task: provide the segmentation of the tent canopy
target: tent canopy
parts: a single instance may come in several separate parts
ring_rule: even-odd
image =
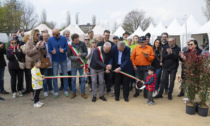
[[[145,30],[143,34],[145,35],[146,33],[150,33],[151,34],[155,28],[153,24],[151,22],[149,26],[146,30]]]
[[[78,24],[77,26],[76,24],[75,28],[79,30],[81,34],[85,34],[81,29]]]
[[[62,35],[65,30],[69,30],[70,31],[70,34],[73,34],[75,33],[80,35],[84,35],[84,32],[79,27],[79,25],[78,28],[75,28],[74,25],[71,24],[63,30],[61,32]],[[78,29],[79,28],[79,29]],[[80,30],[79,29],[80,29]],[[81,31],[80,31],[81,30]]]
[[[92,31],[94,32],[94,35],[103,35],[103,34],[105,30],[101,25],[96,25],[93,29]]]
[[[161,35],[163,32],[166,32],[166,29],[164,25],[160,22],[155,28],[151,34],[157,36]]]
[[[42,30],[46,30],[44,29],[48,30],[48,32],[51,36],[52,32],[52,28],[51,30],[47,25],[43,24],[41,24],[34,28],[35,29],[39,29],[40,33]],[[31,30],[27,32],[24,33],[26,34],[30,34],[32,30]]]
[[[123,35],[124,32],[125,34],[125,30],[121,27],[123,26],[119,26],[119,27],[114,33],[115,36],[122,37]]]
[[[167,30],[166,30],[169,35],[174,35],[179,36],[181,32],[181,25],[178,23],[177,19],[174,19],[170,25],[168,26]]]
[[[199,34],[210,33],[210,21],[207,22],[207,23],[202,26],[197,30],[192,33],[194,34]]]
[[[197,30],[202,26],[194,19],[195,18],[191,15],[186,22],[187,23],[185,23],[181,26],[181,30],[182,30],[181,34],[186,34],[186,24],[187,26],[187,34],[191,34],[195,32],[195,30]]]
[[[132,34],[129,36],[133,36],[132,37],[136,35],[141,36],[145,35],[144,34],[144,33],[140,26],[139,26],[136,31]]]

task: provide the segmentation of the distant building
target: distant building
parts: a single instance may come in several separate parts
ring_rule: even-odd
[[[84,33],[88,33],[87,32],[92,30],[95,26],[96,25],[90,25],[92,24],[88,23],[85,25],[79,25],[79,26]]]

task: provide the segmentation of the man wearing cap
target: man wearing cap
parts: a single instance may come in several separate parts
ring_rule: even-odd
[[[113,43],[116,44],[119,42],[119,38],[116,36],[114,36],[113,39]]]
[[[130,34],[130,33],[126,31],[123,35],[123,40],[127,46],[127,43],[128,45],[127,39]]]
[[[141,36],[139,40],[140,44],[141,45],[138,45],[134,48],[132,53],[131,58],[134,68],[136,77],[140,79],[140,80],[144,80],[147,76],[147,70],[151,63],[154,59],[155,57],[152,47],[147,45],[146,38],[145,36]],[[136,92],[133,97],[135,97],[139,96],[139,90],[136,90]],[[146,97],[146,91],[144,94],[144,97]]]

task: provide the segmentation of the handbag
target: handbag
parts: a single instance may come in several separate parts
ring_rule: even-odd
[[[18,56],[14,55],[16,59],[18,62],[20,69],[23,69],[21,70],[25,69],[25,62],[20,62],[17,57]]]
[[[47,58],[42,58],[41,60],[41,64],[40,68],[47,68],[51,66],[50,58],[46,57]]]

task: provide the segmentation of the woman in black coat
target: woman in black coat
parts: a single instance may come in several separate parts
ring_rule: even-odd
[[[16,88],[16,84],[17,82],[18,94],[20,96],[24,96],[22,95],[22,91],[23,85],[22,87],[23,81],[23,71],[24,70],[20,69],[18,61],[22,61],[24,57],[24,55],[21,51],[19,47],[19,45],[17,45],[17,40],[13,39],[10,42],[10,46],[7,51],[6,54],[7,58],[9,61],[8,66],[9,72],[11,76],[11,87],[13,98],[16,98],[17,93],[15,92],[17,92]],[[18,80],[18,82],[15,81]],[[16,78],[17,76],[17,80]]]

